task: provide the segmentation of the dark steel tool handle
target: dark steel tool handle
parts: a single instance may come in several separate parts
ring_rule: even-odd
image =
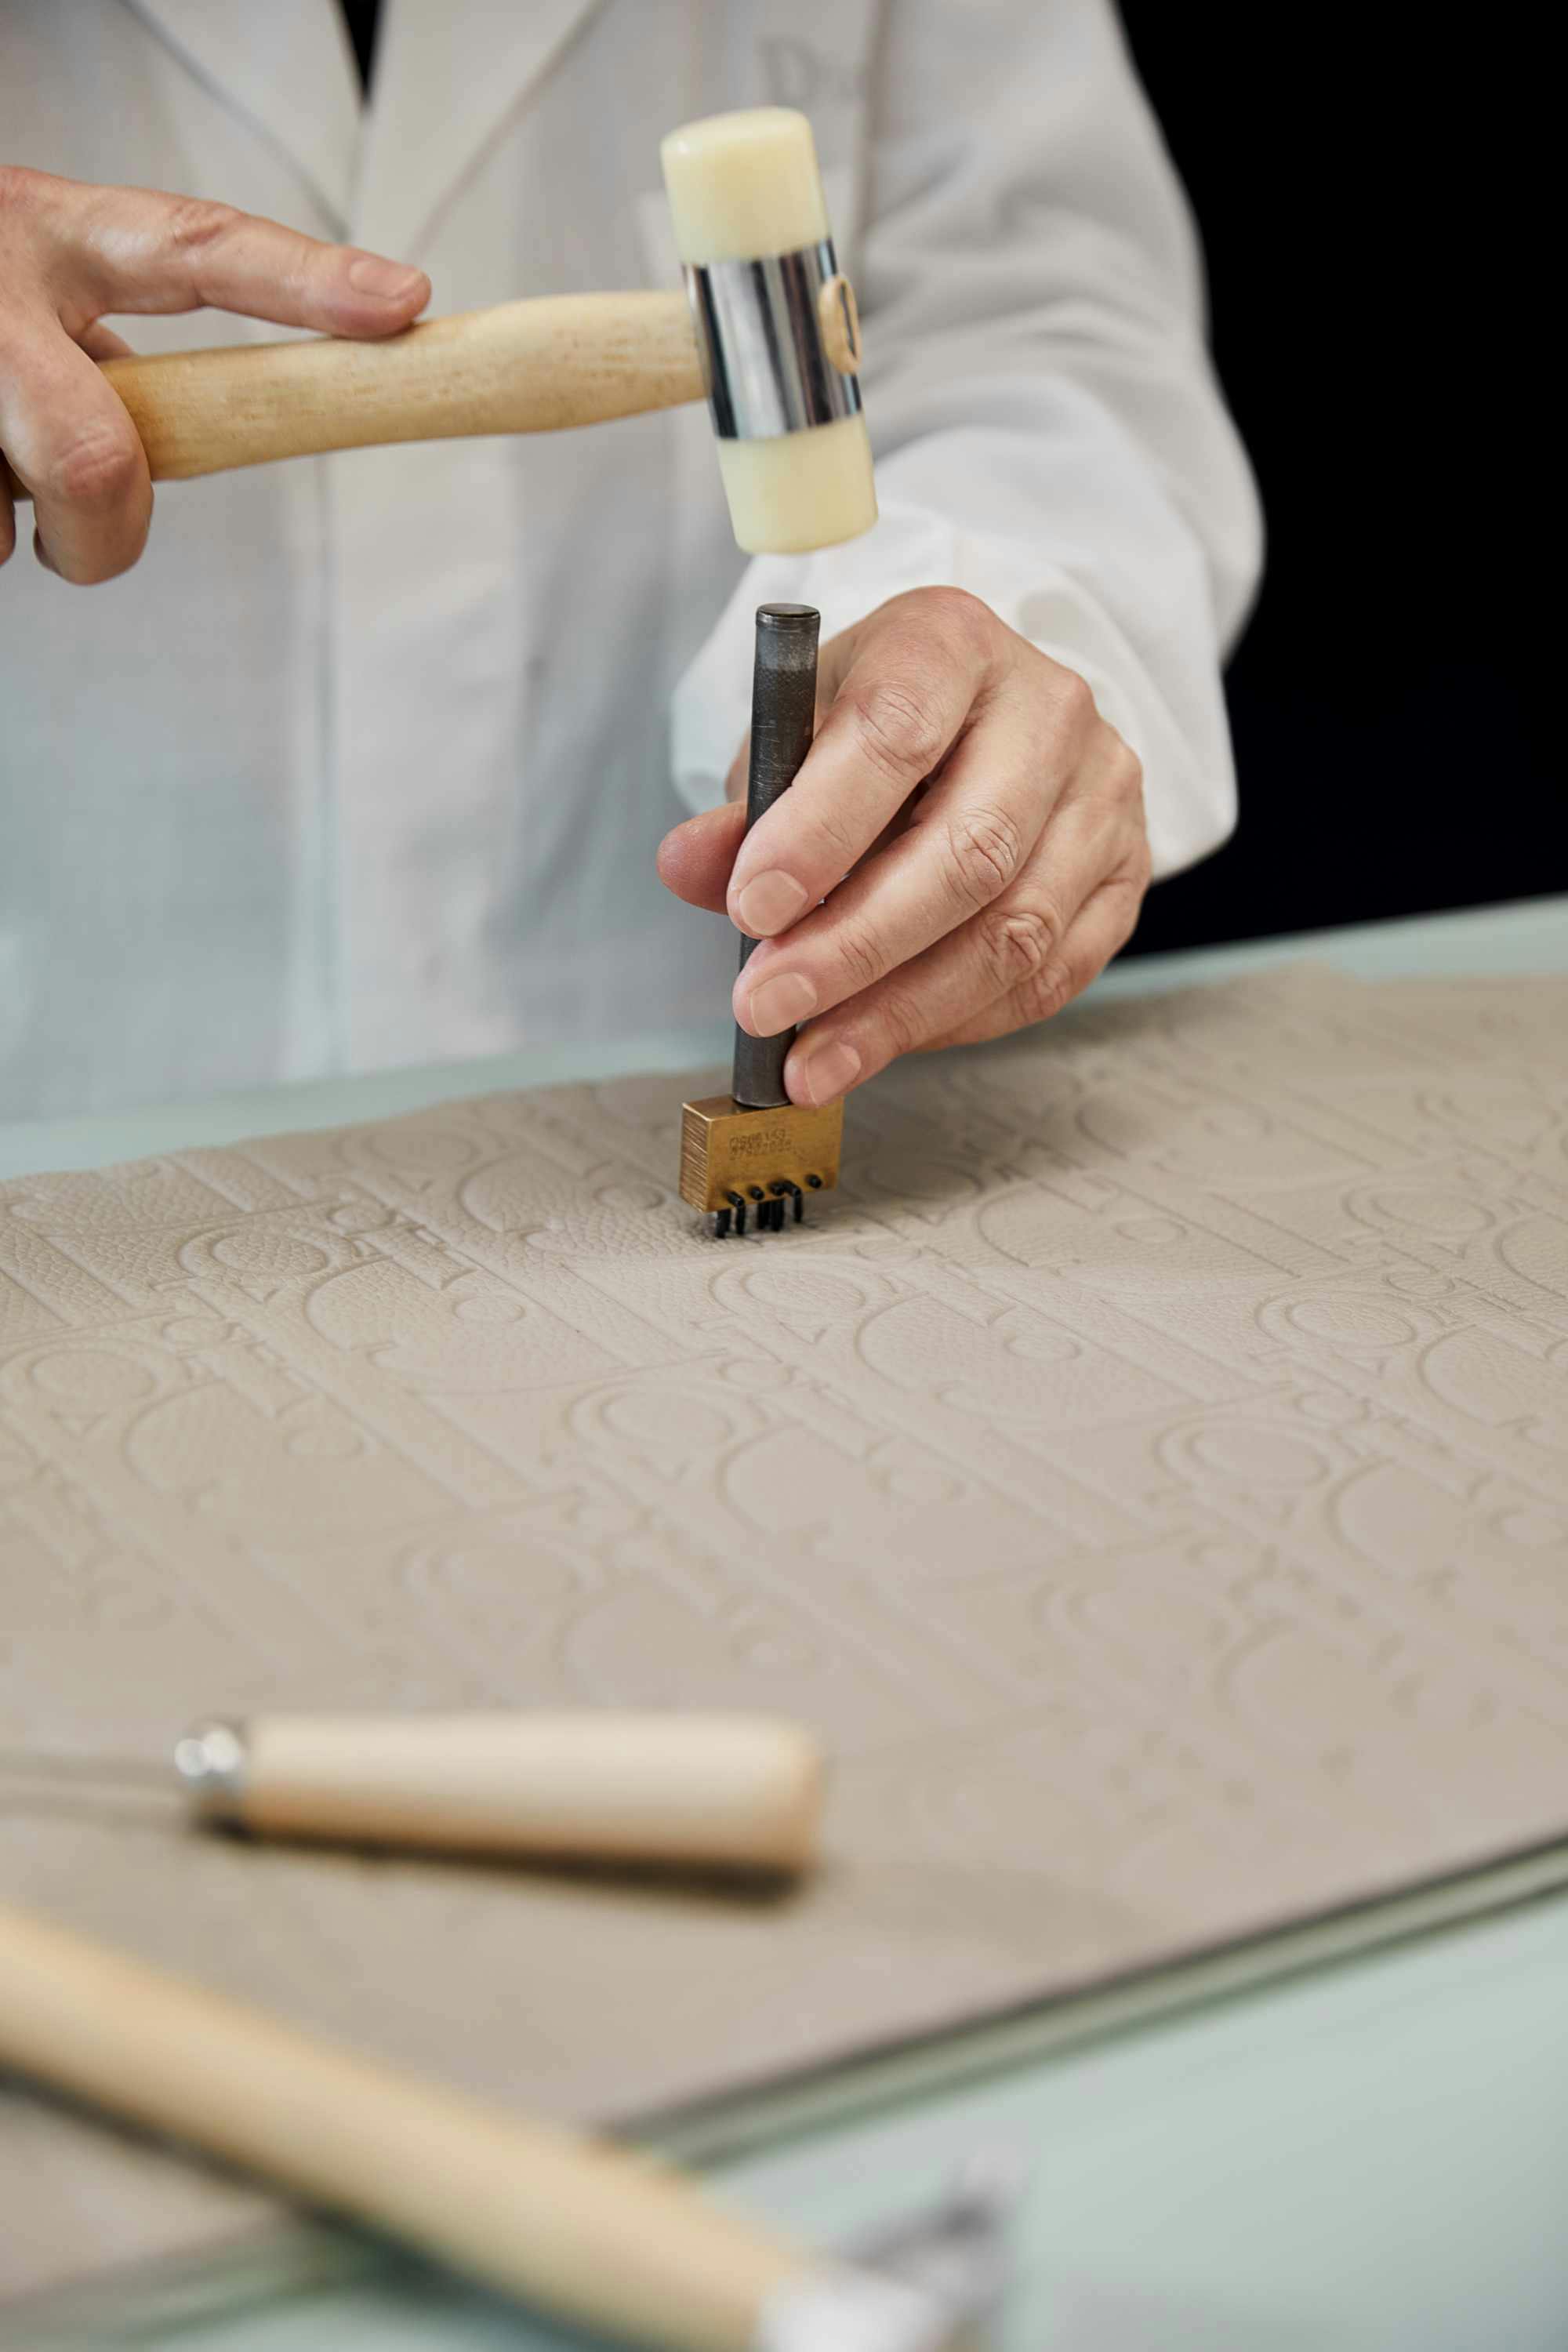
[[[763,604],[757,611],[747,808],[747,832],[792,784],[810,749],[814,731],[820,615],[815,608],[789,604]],[[794,1028],[764,1039],[754,1038],[736,1025],[731,1097],[742,1108],[772,1108],[786,1103],[783,1067],[795,1034]],[[742,969],[756,941],[742,935],[739,964]]]

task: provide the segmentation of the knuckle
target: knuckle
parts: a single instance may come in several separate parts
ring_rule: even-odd
[[[834,941],[835,954],[847,985],[845,994],[856,993],[880,979],[887,968],[887,958],[882,954],[872,931],[858,926],[845,929]]]
[[[878,1025],[889,1059],[916,1049],[929,1031],[930,1023],[922,1014],[916,994],[907,987],[885,989],[878,1007]]]
[[[1106,961],[1110,961],[1121,950],[1132,937],[1136,930],[1140,918],[1142,904],[1140,895],[1130,894],[1124,908],[1117,922],[1113,940]]]
[[[107,583],[129,571],[139,558],[142,543],[139,539],[132,546],[99,547],[87,551],[76,550],[68,556],[49,557],[47,566],[68,585],[75,587],[89,587]]]
[[[1064,669],[1059,688],[1059,704],[1062,714],[1068,725],[1077,731],[1086,730],[1097,717],[1097,710],[1092,690],[1080,674]]]
[[[939,624],[944,635],[973,647],[989,644],[995,625],[995,615],[981,598],[955,585],[941,584],[912,592],[920,599],[924,615]]]
[[[233,207],[213,200],[192,197],[174,198],[165,220],[165,233],[172,250],[181,255],[196,258],[231,232],[241,215]]]
[[[809,831],[803,835],[802,847],[811,872],[832,877],[835,883],[849,872],[860,856],[865,844],[857,834],[847,812],[841,812],[830,804],[816,812]]]
[[[0,163],[0,215],[26,212],[35,206],[44,188],[47,175],[23,166]]]
[[[1111,788],[1114,794],[1132,807],[1141,807],[1142,799],[1143,770],[1140,757],[1124,740],[1111,730],[1114,747],[1111,769]]]
[[[94,425],[68,443],[47,468],[43,486],[47,493],[71,506],[110,508],[123,502],[133,491],[142,468],[142,452],[133,440],[110,427]]]
[[[132,559],[126,557],[107,557],[97,560],[74,562],[68,570],[63,563],[55,567],[59,575],[68,586],[81,588],[104,584],[131,570]]]
[[[1065,1008],[1079,992],[1083,982],[1069,959],[1058,954],[1051,957],[1028,986],[1025,1000],[1025,1017],[1027,1023],[1038,1023],[1052,1017]]]
[[[1117,907],[1115,924],[1115,943],[1110,951],[1112,955],[1119,951],[1136,929],[1141,915],[1148,880],[1147,874],[1133,873],[1120,882],[1109,886]]]
[[[886,678],[863,688],[852,698],[851,715],[862,755],[881,775],[906,786],[923,779],[936,764],[945,748],[942,729],[933,702],[921,688],[905,681]]]
[[[1050,964],[1058,935],[1057,924],[1046,910],[1036,906],[993,911],[980,926],[980,942],[994,995],[1008,994],[1021,986],[1037,985]]]
[[[950,895],[970,910],[985,905],[1005,890],[1016,875],[1023,855],[1023,839],[1016,823],[1002,810],[988,808],[962,813],[949,821],[946,829],[945,860]]]

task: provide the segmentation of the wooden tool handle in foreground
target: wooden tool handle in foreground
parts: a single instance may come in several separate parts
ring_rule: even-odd
[[[379,342],[331,339],[226,347],[106,361],[101,371],[130,412],[155,480],[190,478],[281,458],[381,444],[468,436],[559,430],[700,400],[705,390],[689,304],[683,292],[632,292],[545,298],[437,319]]]
[[[565,2130],[524,2124],[443,2088],[390,2072],[236,2003],[21,1913],[0,1908],[0,2063],[141,2125],[175,2136],[295,2190],[310,2200],[395,2234],[467,2273],[586,2327],[672,2352],[752,2352],[769,2301],[811,2268],[808,2259],[714,2207],[679,2176]]]
[[[765,1716],[584,1710],[568,1713],[311,1717],[279,1715],[200,1726],[178,1744],[174,1758],[200,1813],[273,1835],[793,1873],[811,1861],[820,1816],[824,1767],[819,1746],[801,1725]]]

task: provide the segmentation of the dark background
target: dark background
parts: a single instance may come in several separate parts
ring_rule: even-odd
[[[1207,256],[1215,362],[1260,481],[1269,535],[1266,583],[1226,681],[1242,799],[1239,833],[1216,856],[1152,891],[1131,952],[1568,890],[1568,793],[1548,690],[1561,667],[1561,416],[1550,431],[1561,258],[1549,252],[1543,166],[1562,138],[1546,118],[1548,67],[1521,32],[1529,17],[1426,15],[1380,35],[1381,11],[1183,10],[1163,0],[1122,0],[1135,59],[1197,214]]]

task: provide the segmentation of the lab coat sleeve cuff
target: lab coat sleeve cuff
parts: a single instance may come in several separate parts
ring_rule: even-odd
[[[886,503],[877,528],[859,541],[805,556],[758,558],[749,566],[714,631],[677,687],[672,709],[672,766],[677,791],[693,813],[717,804],[749,719],[754,610],[763,601],[804,601],[822,610],[824,643],[895,594],[925,584],[959,585],[981,598],[1040,650],[1086,678],[1100,710],[1137,752],[1143,766],[1145,803],[1155,877],[1179,871],[1218,846],[1234,826],[1237,794],[1215,643],[1194,615],[1207,612],[1207,586],[1195,548],[1191,581],[1181,584],[1186,622],[1159,668],[1142,656],[1093,591],[1023,543],[967,534],[943,517],[919,505]]]

